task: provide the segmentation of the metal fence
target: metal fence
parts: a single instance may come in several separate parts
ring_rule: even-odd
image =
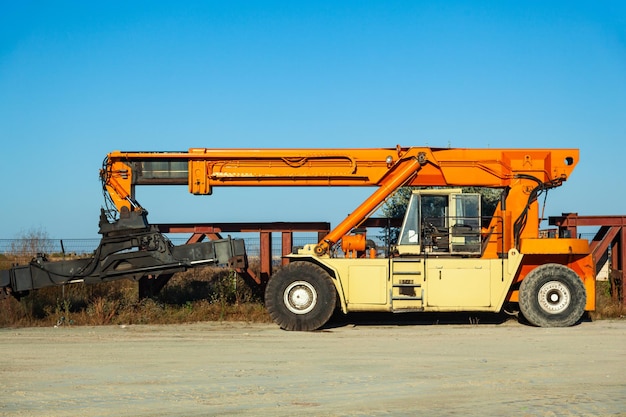
[[[36,253],[57,254],[73,254],[82,255],[94,253],[101,239],[37,239],[33,240],[25,239],[0,239],[0,254],[32,254]],[[260,239],[257,237],[244,237],[247,252],[250,257],[259,256],[260,248]],[[293,246],[303,246],[306,244],[318,243],[313,237],[293,237]],[[272,239],[272,257],[276,257],[280,258],[282,256],[281,243],[281,239]],[[187,238],[170,238],[173,244],[178,245],[186,243]],[[591,240],[595,234],[582,234],[578,237]]]

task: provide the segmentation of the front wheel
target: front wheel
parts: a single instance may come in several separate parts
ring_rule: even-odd
[[[336,290],[328,273],[322,268],[312,263],[299,261],[291,263],[280,270],[269,280],[265,293],[265,305],[272,319],[282,328],[286,330],[307,331],[315,330],[327,323],[333,313],[336,305]]]
[[[565,327],[574,325],[582,318],[586,301],[586,292],[583,282],[573,270],[560,264],[544,264],[531,271],[521,283],[519,293],[519,302],[521,313],[531,324],[541,327]]]

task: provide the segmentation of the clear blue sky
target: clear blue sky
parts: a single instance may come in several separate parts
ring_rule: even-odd
[[[548,195],[547,216],[573,211],[582,214],[626,214],[626,161],[626,1],[245,1],[46,1],[4,1],[0,6],[0,167],[2,196],[0,238],[15,238],[25,231],[40,228],[54,238],[96,238],[99,210],[103,203],[98,174],[104,156],[112,150],[164,151],[203,147],[387,147],[402,146],[465,147],[573,147],[581,149],[581,161],[568,183]],[[370,193],[372,189],[216,189],[213,196],[189,196],[185,187],[138,188],[137,199],[149,209],[151,222],[268,221],[340,221]]]

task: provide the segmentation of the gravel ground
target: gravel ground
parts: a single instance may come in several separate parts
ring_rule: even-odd
[[[283,331],[271,324],[222,323],[209,322],[184,325],[157,325],[0,329],[0,416],[299,416],[626,416],[626,320],[585,322],[575,327],[554,329],[536,328],[509,321],[498,324],[465,324],[409,325],[405,323],[354,323],[337,325],[322,331],[305,333]]]

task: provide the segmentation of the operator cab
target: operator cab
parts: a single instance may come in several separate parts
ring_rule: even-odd
[[[462,193],[462,189],[442,189],[440,190],[414,190],[411,196],[400,232],[397,246],[397,250],[400,255],[409,254],[422,254],[426,253],[443,254],[480,255],[482,247],[481,240],[481,204],[480,193]]]

